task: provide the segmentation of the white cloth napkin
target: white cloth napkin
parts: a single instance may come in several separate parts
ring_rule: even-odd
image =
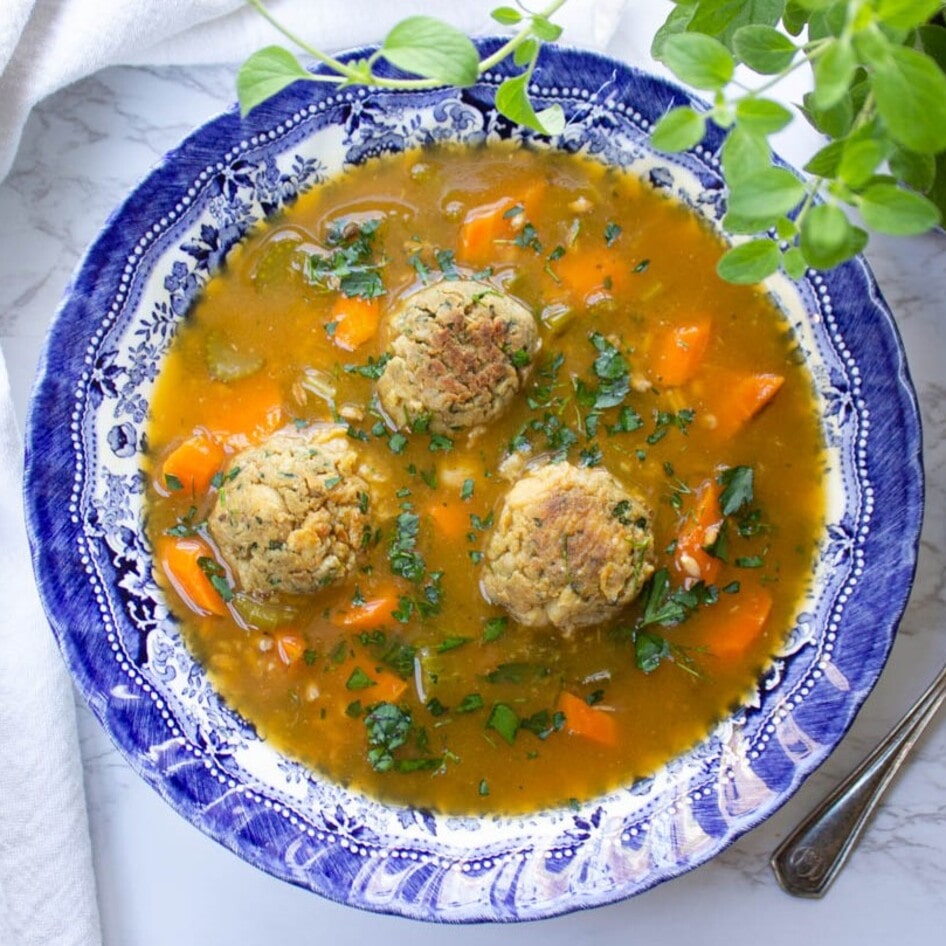
[[[27,545],[21,497],[21,452],[5,364],[0,356],[0,632],[0,942],[6,946],[91,944],[99,941],[99,925],[72,688],[35,590]]]
[[[22,455],[3,356],[0,350],[0,663],[0,945],[14,946],[93,946],[101,940],[72,687],[39,603],[32,576],[21,503]],[[1,0],[0,5],[0,182],[9,171],[28,112],[49,94],[105,66],[121,64],[180,64],[237,63],[259,47],[282,40],[270,26],[241,0]],[[354,0],[315,4],[301,0],[269,0],[273,14],[314,45],[327,51],[380,40],[394,23],[409,14],[434,14],[471,34],[498,31],[488,14],[498,0]],[[627,0],[570,0],[557,17],[569,43],[603,50],[614,33]]]

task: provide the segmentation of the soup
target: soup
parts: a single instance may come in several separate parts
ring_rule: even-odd
[[[808,584],[823,528],[823,448],[811,383],[788,326],[761,290],[724,284],[714,273],[723,244],[693,212],[637,178],[575,155],[498,146],[417,151],[376,159],[316,188],[234,250],[188,313],[161,368],[151,405],[148,527],[159,577],[188,644],[223,698],[276,747],[327,777],[382,799],[456,813],[514,813],[583,801],[648,775],[695,743],[746,697],[790,628]]]

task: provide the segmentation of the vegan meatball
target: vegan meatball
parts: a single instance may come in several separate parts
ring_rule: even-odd
[[[653,538],[650,512],[639,497],[630,492],[605,470],[579,468],[565,462],[547,465],[526,474],[507,493],[485,550],[483,588],[489,600],[504,607],[519,623],[529,626],[553,625],[568,635],[576,628],[605,621],[634,599],[653,571]]]
[[[397,426],[407,429],[420,418],[429,419],[429,430],[444,434],[485,425],[499,416],[522,386],[538,346],[538,336],[533,313],[521,303],[489,285],[472,281],[439,282],[410,296],[393,311],[387,326],[391,356],[378,383],[378,393],[384,410]]]
[[[326,425],[298,432],[281,432],[231,458],[209,519],[209,531],[244,591],[264,595],[279,591],[305,595],[346,576],[354,567],[363,536],[370,527],[368,512],[368,485],[357,472],[358,458],[345,437],[344,428]]]

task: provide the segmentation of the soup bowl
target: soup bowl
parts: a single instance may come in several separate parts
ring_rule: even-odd
[[[446,141],[472,144],[507,138],[546,147],[496,113],[492,102],[505,67],[498,67],[468,89],[403,92],[298,84],[242,119],[234,108],[196,131],[158,165],[113,214],[79,266],[51,328],[34,393],[27,432],[26,495],[28,525],[39,589],[55,635],[78,688],[127,761],[173,808],[210,837],[274,876],[359,908],[437,922],[519,921],[542,918],[627,898],[705,862],[781,806],[842,738],[884,666],[912,579],[923,506],[918,411],[895,324],[863,258],[795,281],[775,276],[765,285],[792,331],[812,378],[827,456],[826,519],[810,590],[770,665],[742,705],[716,724],[707,737],[649,777],[584,803],[517,816],[448,816],[422,808],[384,803],[328,781],[277,751],[221,699],[188,649],[157,580],[143,522],[144,464],[149,398],[164,354],[195,298],[234,247],[259,223],[338,171],[384,154]],[[537,105],[561,104],[568,123],[548,145],[629,170],[692,208],[719,230],[726,203],[718,156],[724,133],[711,125],[707,139],[689,152],[671,156],[652,150],[648,131],[670,107],[699,103],[678,87],[596,54],[551,46],[544,51],[531,88]]]

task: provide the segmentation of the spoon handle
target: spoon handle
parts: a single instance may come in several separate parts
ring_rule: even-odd
[[[776,850],[771,859],[771,866],[780,885],[792,895],[815,898],[822,897],[841,869],[864,830],[873,812],[916,742],[946,698],[946,667],[944,667],[926,691],[876,749],[801,822]]]

